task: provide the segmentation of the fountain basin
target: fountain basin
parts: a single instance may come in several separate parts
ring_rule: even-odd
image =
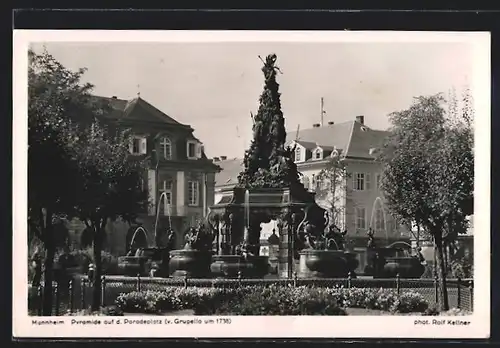
[[[299,266],[298,277],[303,278],[346,278],[351,272],[351,277],[355,277],[355,270],[359,262],[356,257],[356,253],[339,250],[323,250],[307,249],[301,251],[299,254]]]
[[[142,276],[146,276],[148,272],[146,265],[150,259],[146,256],[123,256],[118,258],[118,263],[117,267],[118,269],[118,273],[128,276],[136,276],[139,274]]]
[[[398,273],[401,278],[420,278],[425,271],[425,266],[421,264],[419,258],[408,253],[408,251],[398,248],[385,247],[369,250],[368,254],[369,262],[364,271],[364,275],[371,275],[375,278],[395,278]]]
[[[410,256],[411,257],[388,257],[383,267],[381,276],[385,278],[393,278],[397,276],[398,273],[401,278],[420,278],[425,271],[425,266],[421,264],[418,258]]]
[[[205,278],[210,275],[211,253],[210,251],[203,251],[191,249],[182,249],[170,251],[169,272],[172,277],[179,277],[200,278]]]
[[[213,262],[210,267],[212,276],[218,278],[237,278],[241,271],[241,278],[262,278],[269,273],[269,258],[266,256],[251,256],[246,259],[242,256],[238,255],[216,255],[212,257]]]

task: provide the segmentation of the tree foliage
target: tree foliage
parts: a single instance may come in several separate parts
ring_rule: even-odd
[[[67,146],[66,139],[71,138],[74,133],[74,121],[79,118],[84,119],[90,119],[100,109],[92,104],[90,93],[92,86],[88,84],[82,84],[81,80],[84,70],[73,72],[66,69],[46,51],[38,54],[30,50],[29,54],[28,79],[28,215],[29,235],[37,237],[43,243],[45,250],[45,277],[43,313],[47,316],[51,311],[53,268],[53,262],[56,249],[56,243],[59,238],[58,229],[53,227],[57,216],[66,216],[72,213],[74,202],[74,184],[78,174],[76,163],[72,159],[72,155]]]
[[[315,176],[316,184],[316,197],[319,201],[323,202],[322,206],[327,210],[331,221],[337,228],[341,228],[346,211],[345,208],[345,202],[348,192],[347,180],[349,177],[345,163],[340,155],[334,153],[334,155],[329,157],[326,166]]]
[[[260,103],[258,111],[253,120],[253,138],[250,147],[245,153],[244,162],[244,169],[238,177],[239,185],[246,188],[258,187],[262,188],[271,187],[302,187],[299,178],[299,173],[293,159],[293,149],[285,148],[286,136],[285,122],[281,108],[279,85],[276,80],[276,76],[280,69],[275,65],[277,58],[276,54],[271,54],[266,57],[262,69],[265,79],[264,89],[259,99]]]
[[[393,113],[390,117],[393,127],[380,157],[384,165],[382,187],[390,212],[401,221],[410,226],[414,223],[419,225],[434,239],[436,250],[437,266],[440,283],[440,305],[446,310],[448,306],[446,287],[445,262],[443,256],[444,246],[455,239],[458,233],[467,230],[467,216],[473,214],[473,186],[474,170],[473,141],[471,122],[473,116],[470,95],[466,93],[463,100],[463,108],[458,108],[455,100],[450,100],[448,113],[444,108],[445,99],[440,95],[416,98],[409,109]]]
[[[42,241],[46,250],[45,284],[44,297],[47,303],[43,305],[45,314],[50,314],[52,294],[52,268],[55,251],[55,234],[52,222],[56,216],[79,217],[93,232],[93,240],[96,265],[96,282],[94,288],[93,308],[98,307],[100,298],[101,250],[106,223],[111,219],[121,218],[130,222],[147,204],[147,193],[142,186],[145,163],[145,158],[131,158],[129,152],[130,136],[129,131],[106,127],[105,114],[110,111],[109,105],[99,102],[91,95],[92,85],[81,83],[84,68],[72,73],[58,62],[47,52],[39,54],[30,51],[29,82],[29,142],[28,159],[29,195],[28,199],[30,227]]]
[[[102,250],[106,224],[111,220],[119,218],[128,222],[134,221],[138,213],[145,211],[148,205],[147,192],[142,185],[142,180],[146,165],[145,158],[131,158],[129,150],[129,146],[131,139],[128,131],[122,131],[112,134],[103,126],[97,122],[90,126],[85,137],[74,139],[70,146],[73,150],[74,159],[78,164],[79,180],[77,184],[75,210],[76,216],[85,223],[92,233],[94,256],[96,262],[92,308],[98,309],[100,302],[102,267],[100,257]]]

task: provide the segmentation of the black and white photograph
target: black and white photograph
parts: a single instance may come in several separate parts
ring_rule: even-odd
[[[63,337],[381,337],[485,338],[489,336],[490,242],[490,38],[487,33],[407,32],[186,32],[27,31],[14,32],[14,158],[13,329],[16,336]]]

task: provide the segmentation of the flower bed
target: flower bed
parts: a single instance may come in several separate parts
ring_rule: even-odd
[[[167,287],[161,291],[147,291],[122,294],[116,299],[116,306],[122,311],[128,313],[146,313],[150,314],[189,309],[193,309],[197,315],[223,314],[228,315],[346,315],[344,308],[361,308],[398,313],[424,312],[428,307],[427,301],[418,293],[411,291],[406,291],[398,295],[395,291],[386,289],[344,288],[282,287],[273,285],[268,287],[256,286],[243,287],[232,289],[208,288],[192,288]]]
[[[104,307],[96,311],[92,311],[89,307],[89,309],[79,310],[75,312],[71,312],[69,311],[64,314],[64,316],[123,316],[123,313],[120,308],[118,308],[115,306],[110,306],[108,307]]]

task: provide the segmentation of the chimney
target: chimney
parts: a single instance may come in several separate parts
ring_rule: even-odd
[[[220,160],[223,161],[227,159],[227,156],[220,156]]]
[[[117,99],[117,96],[112,96],[112,99]]]
[[[330,121],[329,120],[328,125],[334,125],[334,121]]]
[[[214,157],[213,160],[213,162],[219,162],[220,161],[219,157]]]
[[[363,125],[364,125],[364,116],[362,115],[358,115],[360,116],[356,116],[356,121]]]
[[[319,128],[320,126],[320,124],[318,123],[316,123],[314,124],[313,125],[314,128]]]

